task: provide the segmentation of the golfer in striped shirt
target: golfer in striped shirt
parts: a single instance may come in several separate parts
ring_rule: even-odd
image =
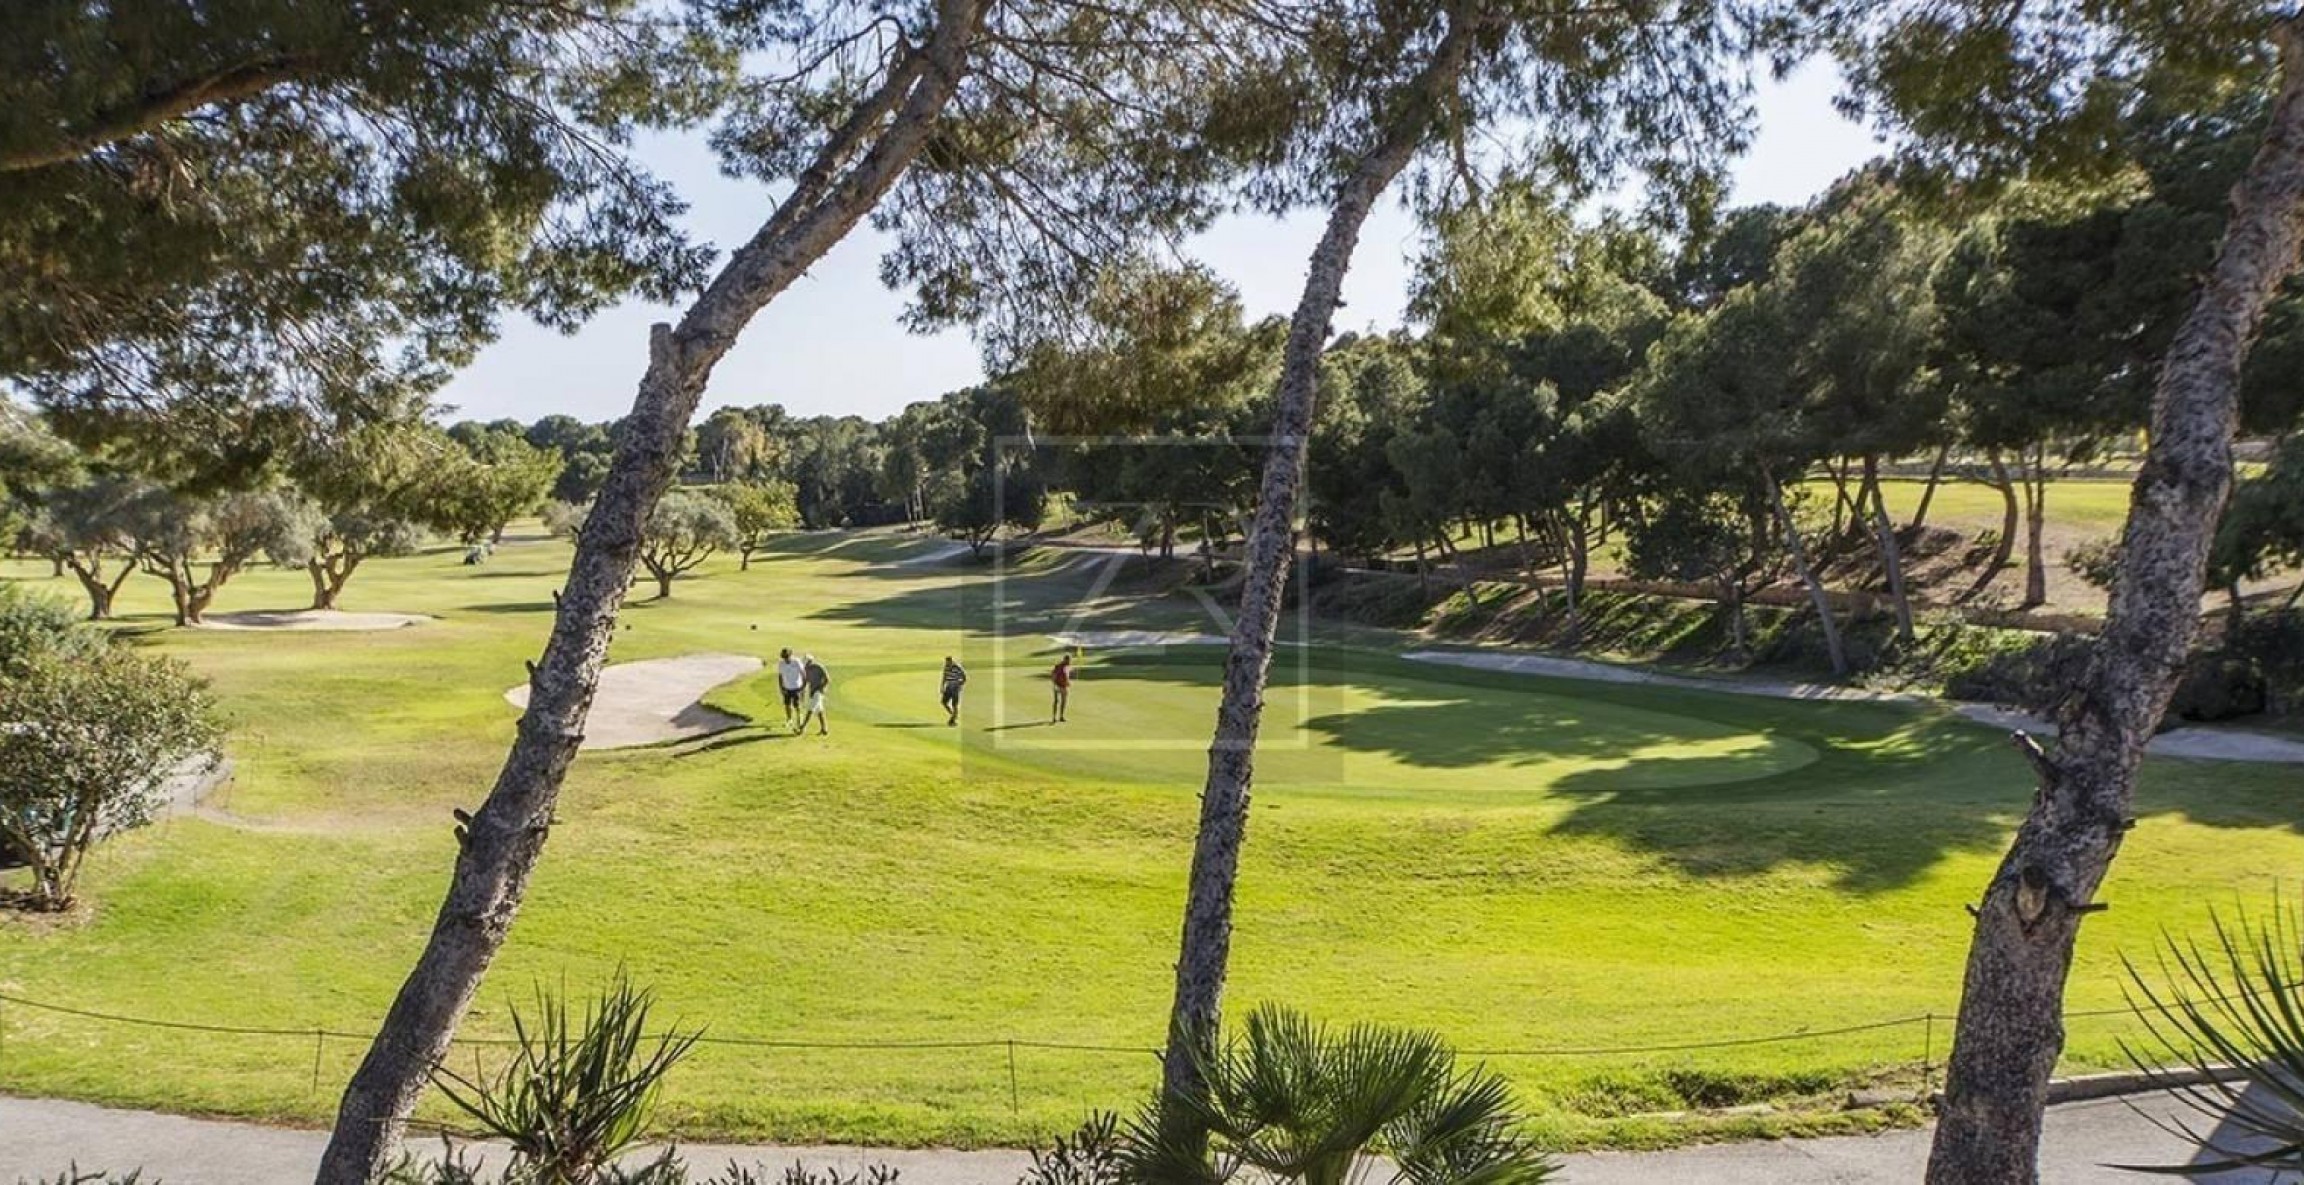
[[[966,670],[950,656],[945,656],[943,665],[941,685],[941,703],[948,714],[947,726],[956,726],[963,688],[967,680]]]

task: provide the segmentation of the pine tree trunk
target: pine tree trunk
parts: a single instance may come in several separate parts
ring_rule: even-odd
[[[1580,516],[1570,524],[1568,541],[1569,561],[1567,580],[1572,605],[1581,602],[1588,579],[1592,541],[1591,530],[1584,517]]]
[[[1916,531],[1925,525],[1932,503],[1940,484],[1952,446],[1947,443],[1940,447],[1933,461],[1914,515],[1908,526]]]
[[[1867,457],[1865,462],[1876,536],[1885,578],[1888,585],[1897,619],[1898,638],[1908,644],[1917,640],[1912,609],[1907,590],[1896,531],[1885,504],[1882,484],[1876,478],[1876,458]]]
[[[1994,554],[1979,577],[1958,599],[1964,601],[1971,600],[1984,592],[2009,565],[2019,528],[2020,509],[2015,486],[1998,451],[1994,450],[1988,455],[1993,478],[1991,484],[2002,495],[2004,506],[2003,520]]]
[[[1765,475],[1778,526],[1785,546],[1806,589],[1819,620],[1826,644],[1829,661],[1835,677],[1845,677],[1848,673],[1848,665],[1839,629],[1829,597],[1811,561],[1791,513],[1784,490],[1772,475]]]
[[[2045,503],[2047,479],[2044,457],[2044,446],[2036,446],[2042,452],[2036,452],[2023,477],[2025,500],[2026,534],[2026,590],[2023,606],[2028,609],[2047,603],[2047,570],[2044,549]]]
[[[1747,653],[1747,630],[1741,581],[1731,579],[1722,583],[1722,598],[1729,611],[1730,620],[1732,653],[1741,660]]]
[[[1317,246],[1287,335],[1273,427],[1252,524],[1244,548],[1244,585],[1231,639],[1191,865],[1163,1072],[1164,1089],[1171,1097],[1196,1098],[1203,1092],[1197,1065],[1214,1049],[1228,967],[1235,886],[1249,808],[1254,756],[1273,644],[1293,552],[1294,517],[1312,424],[1319,366],[1354,248],[1369,211],[1425,140],[1444,97],[1453,93],[1471,52],[1472,30],[1451,15],[1447,31],[1380,140],[1362,156],[1340,188]],[[1205,1140],[1178,1106],[1162,1110],[1179,1127],[1169,1134],[1191,1146]]]
[[[652,330],[647,368],[603,485],[579,539],[545,650],[532,673],[530,703],[496,782],[461,837],[452,878],[432,933],[344,1094],[315,1185],[368,1185],[393,1159],[409,1115],[512,925],[551,824],[559,788],[580,743],[590,702],[638,552],[642,525],[674,475],[686,429],[711,371],[753,317],[852,229],[921,151],[966,67],[966,53],[981,24],[985,0],[939,0],[935,25],[925,46],[908,54],[876,91],[862,99],[755,236],[735,253],[675,328],[659,325]]]
[[[2281,87],[2262,143],[2232,197],[2232,211],[2212,271],[2167,352],[2155,393],[2149,442],[2122,537],[2122,563],[2089,665],[2059,714],[2059,739],[2053,755],[2042,755],[2021,736],[2040,782],[2029,812],[1979,906],[1927,1181],[1939,1185],[2034,1181],[2047,1080],[2063,1047],[2063,991],[2083,910],[2091,906],[2132,816],[2134,784],[2145,746],[2162,717],[2196,630],[2210,542],[2230,492],[2240,370],[2268,302],[2296,265],[2304,229],[2304,25],[2289,19],[2275,30],[2282,59]]]
[[[1845,532],[1850,513],[1854,508],[1855,504],[1848,491],[1847,468],[1845,464],[1827,460],[1822,465],[1828,477],[1833,483],[1835,496],[1831,532],[1831,537],[1837,539]]]

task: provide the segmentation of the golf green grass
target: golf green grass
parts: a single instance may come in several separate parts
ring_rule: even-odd
[[[1087,653],[1066,724],[1045,722],[1057,630],[1216,629],[1193,597],[1145,598],[1097,558],[1032,555],[1006,568],[892,563],[933,545],[876,535],[805,535],[744,571],[718,560],[664,601],[632,604],[611,661],[794,646],[832,670],[830,736],[788,736],[766,675],[723,686],[710,701],[762,723],[704,740],[581,757],[525,909],[464,1033],[502,1038],[509,1008],[543,983],[585,992],[620,964],[659,994],[659,1017],[712,1037],[672,1077],[661,1121],[687,1136],[992,1145],[1044,1138],[1094,1107],[1130,1106],[1152,1084],[1221,663],[1210,646]],[[2023,764],[1997,735],[1932,710],[1524,678],[1414,662],[1313,629],[1277,659],[1239,892],[1230,1002],[1282,1001],[1326,1018],[1427,1024],[1511,1076],[1554,1139],[1639,1141],[1688,1130],[1641,1113],[1832,1090],[1884,1077],[1917,1085],[1924,1055],[1942,1063],[1947,1022],[1825,1032],[1953,1009],[1974,899],[2031,792]],[[230,716],[238,778],[217,804],[230,818],[180,818],[107,844],[90,862],[83,919],[0,921],[0,991],[69,1007],[204,1025],[370,1031],[428,932],[453,855],[451,809],[483,797],[513,732],[503,694],[541,647],[567,546],[533,539],[467,568],[455,548],[368,565],[349,587],[345,608],[435,614],[424,626],[370,635],[165,630],[157,582],[132,580],[123,600],[139,638],[209,676]],[[2149,957],[2160,928],[2198,928],[2212,905],[2264,903],[2304,860],[2295,768],[2151,760],[2140,817],[2085,934],[2071,993],[2075,1009],[2118,1008],[2121,953]],[[0,1003],[0,1091],[296,1121],[324,1121],[361,1050],[355,1041],[136,1027]],[[297,608],[307,588],[301,573],[264,571],[228,585],[217,610]],[[2071,1022],[2070,1068],[2113,1066],[2132,1022],[2118,1015]],[[962,725],[946,728],[935,697],[944,654],[972,669]],[[1801,1032],[1805,1040],[1687,1050],[1655,1048]],[[68,596],[38,565],[7,565],[5,575]],[[457,1051],[485,1066],[495,1046]]]

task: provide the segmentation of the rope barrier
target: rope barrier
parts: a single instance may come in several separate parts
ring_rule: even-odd
[[[1933,1054],[1935,1024],[1957,1019],[1949,1014],[1926,1013],[1884,1020],[1819,1029],[1808,1028],[1766,1035],[1698,1041],[1615,1045],[1462,1049],[1459,1055],[1479,1058],[1590,1057],[1713,1050],[1799,1042],[1919,1025],[1929,1030],[1927,1058]],[[1159,1056],[1160,1050],[1150,1047],[1021,1038],[862,1040],[820,1040],[715,1035],[708,1032],[693,1037],[695,1045],[788,1050],[860,1051],[1006,1050],[1012,1067],[1016,1050]],[[224,1024],[145,1017],[52,1003],[0,991],[0,1003],[32,1010],[133,1027],[237,1036],[294,1038],[314,1041],[316,1050],[330,1040],[368,1044],[374,1035],[315,1026],[280,1027]],[[516,1039],[457,1036],[452,1044],[479,1047],[517,1046]],[[2131,1007],[2067,1011],[2067,1020],[2135,1014]],[[2238,1000],[2252,993],[2238,993],[2198,999],[2202,1003]],[[2280,985],[2281,992],[2304,987],[2299,983]]]

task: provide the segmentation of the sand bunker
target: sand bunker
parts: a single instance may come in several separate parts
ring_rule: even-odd
[[[392,630],[421,624],[434,619],[424,615],[389,613],[360,613],[331,610],[296,610],[292,611],[252,611],[208,614],[197,628],[220,630],[276,630],[330,632],[359,632]]]
[[[1228,645],[1228,639],[1217,635],[1176,631],[1118,630],[1068,632],[1049,635],[1052,640],[1062,646],[1101,649],[1132,647],[1190,645]]]
[[[586,726],[582,749],[618,749],[706,735],[744,725],[745,719],[707,707],[700,702],[702,695],[715,687],[762,669],[763,662],[755,656],[728,654],[703,654],[610,665],[602,670]],[[525,710],[529,696],[529,686],[524,683],[505,691],[506,700]]]

